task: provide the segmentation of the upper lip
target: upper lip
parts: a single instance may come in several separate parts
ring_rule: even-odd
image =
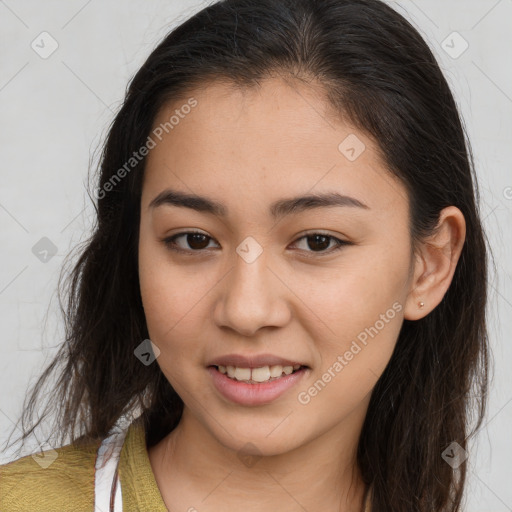
[[[293,366],[297,365],[308,366],[299,361],[284,358],[276,355],[268,354],[243,355],[241,354],[227,354],[229,355],[220,356],[210,361],[207,366],[234,366],[242,368],[255,368],[278,365],[283,366]]]

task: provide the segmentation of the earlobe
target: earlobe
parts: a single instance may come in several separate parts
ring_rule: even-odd
[[[464,245],[466,230],[465,220],[461,211],[453,205],[442,210],[435,232],[421,243],[417,251],[413,276],[405,307],[404,318],[408,320],[418,320],[429,314],[442,300],[449,288]]]

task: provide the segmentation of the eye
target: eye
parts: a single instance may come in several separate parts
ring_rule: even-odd
[[[191,252],[202,252],[208,245],[208,240],[214,240],[203,232],[191,231],[189,232],[182,232],[164,239],[163,242],[169,249],[174,251],[191,254]],[[189,246],[184,248],[178,245],[175,241],[184,237],[185,243]]]
[[[193,231],[179,233],[164,239],[162,241],[168,249],[190,255],[203,252],[209,245],[208,241],[214,239],[201,232]],[[312,250],[300,249],[306,252],[313,253],[317,253],[321,256],[325,254],[329,254],[340,249],[344,246],[351,245],[354,243],[339,239],[331,235],[318,232],[313,232],[305,235],[297,239],[294,243],[295,245],[300,241],[305,240],[305,245]],[[182,238],[188,247],[180,246],[176,241]],[[334,242],[334,246],[330,247],[332,242]],[[330,251],[325,250],[330,248]]]
[[[319,253],[320,256],[334,252],[340,249],[344,246],[353,245],[353,243],[335,237],[324,233],[315,232],[313,233],[309,233],[298,239],[295,243],[304,240],[305,242],[305,246],[313,250],[310,251],[306,250],[306,252]],[[334,246],[328,251],[326,251],[332,243],[330,242],[334,242]]]

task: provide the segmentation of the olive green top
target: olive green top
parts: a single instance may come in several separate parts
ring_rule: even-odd
[[[29,455],[4,465],[0,465],[0,512],[7,512],[92,512],[94,508],[94,471],[96,456],[100,441],[83,447],[76,447],[70,444],[52,451],[48,450],[38,455]],[[139,417],[130,424],[120,455],[119,464],[119,476],[121,484],[123,507],[123,512],[168,512],[157,485],[148,456],[143,423]]]

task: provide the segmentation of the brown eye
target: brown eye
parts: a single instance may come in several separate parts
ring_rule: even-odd
[[[318,234],[314,235],[310,235],[306,237],[308,245],[313,251],[322,251],[328,248],[330,244],[330,237],[323,235]]]
[[[192,249],[200,250],[206,248],[208,245],[208,236],[198,233],[192,233],[186,235],[186,240],[189,245]]]
[[[201,232],[183,232],[172,236],[163,240],[164,244],[170,249],[180,252],[198,252],[202,251],[208,247],[209,241],[213,239]],[[181,245],[176,242],[180,239],[184,239],[184,245]]]
[[[299,238],[296,243],[302,240],[307,241],[301,249],[310,253],[319,253],[319,255],[328,254],[340,249],[342,247],[348,245],[352,245],[352,243],[347,241],[341,240],[333,236],[320,233],[311,233]],[[332,241],[335,245],[328,250]]]

